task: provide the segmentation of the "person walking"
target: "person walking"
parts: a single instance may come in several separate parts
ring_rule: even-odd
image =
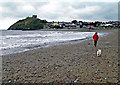
[[[99,39],[99,36],[97,35],[97,31],[93,36],[94,42],[94,46],[96,47],[98,39]]]

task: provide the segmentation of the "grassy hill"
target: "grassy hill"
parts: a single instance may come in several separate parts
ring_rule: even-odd
[[[44,21],[37,18],[31,17],[27,17],[27,18],[20,20],[15,23],[8,28],[8,30],[36,30],[43,29],[45,25],[46,25]]]

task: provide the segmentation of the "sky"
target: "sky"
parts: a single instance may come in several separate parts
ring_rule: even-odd
[[[23,19],[29,16],[30,18],[33,15],[37,15],[38,17],[38,18],[49,21],[69,21],[71,22],[72,20],[83,21],[105,21],[118,20],[118,4],[119,0],[3,0],[1,1],[0,2],[0,29],[7,29],[13,24],[18,21],[18,20]]]

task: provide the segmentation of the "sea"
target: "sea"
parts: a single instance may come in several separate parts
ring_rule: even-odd
[[[29,31],[13,30],[0,30],[0,54],[3,55],[11,54],[16,53],[22,52],[35,49],[40,48],[44,48],[46,47],[59,45],[68,44],[78,43],[88,39],[92,39],[93,36],[95,32],[86,32],[70,31],[43,31],[37,30]],[[103,36],[107,34],[105,33],[98,33],[98,35],[102,37]]]

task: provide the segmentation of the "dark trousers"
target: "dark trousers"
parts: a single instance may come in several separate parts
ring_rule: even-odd
[[[97,42],[97,41],[94,41],[94,45],[96,48]]]

